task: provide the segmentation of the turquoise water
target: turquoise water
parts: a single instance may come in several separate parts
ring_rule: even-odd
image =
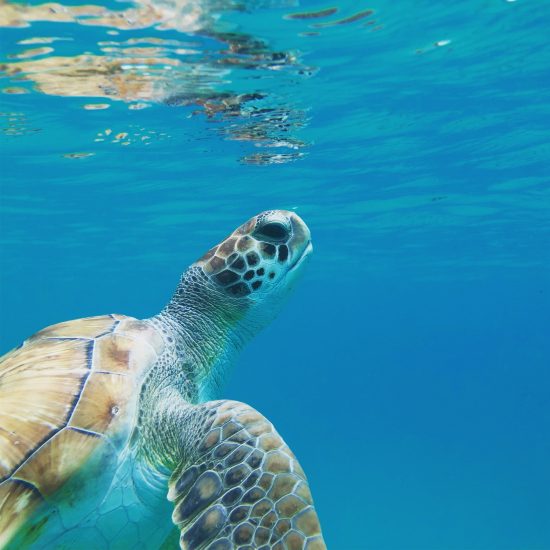
[[[1,344],[4,352],[41,327],[67,319],[112,312],[144,317],[157,313],[169,297],[183,269],[252,214],[271,208],[295,209],[311,227],[315,251],[303,281],[281,316],[245,350],[227,385],[223,396],[248,402],[268,416],[295,451],[309,477],[329,549],[550,549],[550,413],[548,402],[550,355],[550,45],[550,7],[545,1],[472,0],[454,4],[399,0],[394,2],[337,2],[335,13],[303,16],[333,6],[322,3],[218,2],[185,4],[101,3],[102,9],[16,4],[0,7],[2,30],[2,87]]]

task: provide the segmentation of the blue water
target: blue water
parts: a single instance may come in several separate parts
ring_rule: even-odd
[[[223,396],[248,402],[270,417],[307,471],[329,549],[550,549],[550,411],[548,404],[550,369],[550,6],[544,1],[471,0],[457,3],[402,0],[364,4],[340,0],[337,13],[315,18],[288,17],[331,7],[326,3],[215,2],[176,7],[170,2],[158,3],[156,15],[147,19],[145,4],[99,2],[109,10],[132,10],[124,25],[109,16],[77,15],[65,23],[53,12],[21,5],[17,16],[2,15],[1,200],[1,347],[4,352],[41,327],[64,320],[114,311],[143,318],[159,311],[170,295],[183,269],[252,214],[271,208],[295,209],[311,227],[315,252],[303,281],[281,316],[249,346],[234,369]],[[37,36],[64,39],[31,44]],[[88,105],[107,104],[107,109],[83,109]],[[345,20],[370,8],[373,14]]]

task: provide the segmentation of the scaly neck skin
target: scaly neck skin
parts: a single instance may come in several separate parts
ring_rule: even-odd
[[[253,335],[254,331],[241,322],[246,312],[247,301],[231,299],[213,286],[201,273],[200,268],[192,266],[183,276],[171,300],[160,314],[153,318],[168,334],[172,339],[178,362],[188,371],[198,390],[197,401],[201,402],[217,397],[217,392],[224,381],[229,367],[236,355]]]

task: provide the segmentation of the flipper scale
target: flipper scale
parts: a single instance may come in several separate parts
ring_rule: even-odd
[[[251,547],[256,548],[321,549],[325,548],[318,519],[305,475],[295,456],[268,420],[250,406],[236,401],[212,401],[195,406],[187,406],[180,420],[185,426],[181,451],[183,458],[170,480],[168,498],[174,502],[173,522],[181,530],[180,547],[184,550]]]

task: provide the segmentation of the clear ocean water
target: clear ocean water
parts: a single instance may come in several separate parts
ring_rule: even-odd
[[[199,2],[91,2],[84,8],[72,0],[62,4],[16,3],[0,5],[1,45],[1,346],[3,353],[43,326],[64,320],[114,311],[143,318],[158,312],[171,295],[182,270],[252,214],[271,208],[295,209],[310,225],[316,252],[299,287],[281,316],[245,350],[227,384],[223,396],[248,402],[270,417],[296,453],[308,474],[329,549],[550,550],[550,245],[550,4],[543,0],[466,0],[460,3],[401,0],[393,2]]]

